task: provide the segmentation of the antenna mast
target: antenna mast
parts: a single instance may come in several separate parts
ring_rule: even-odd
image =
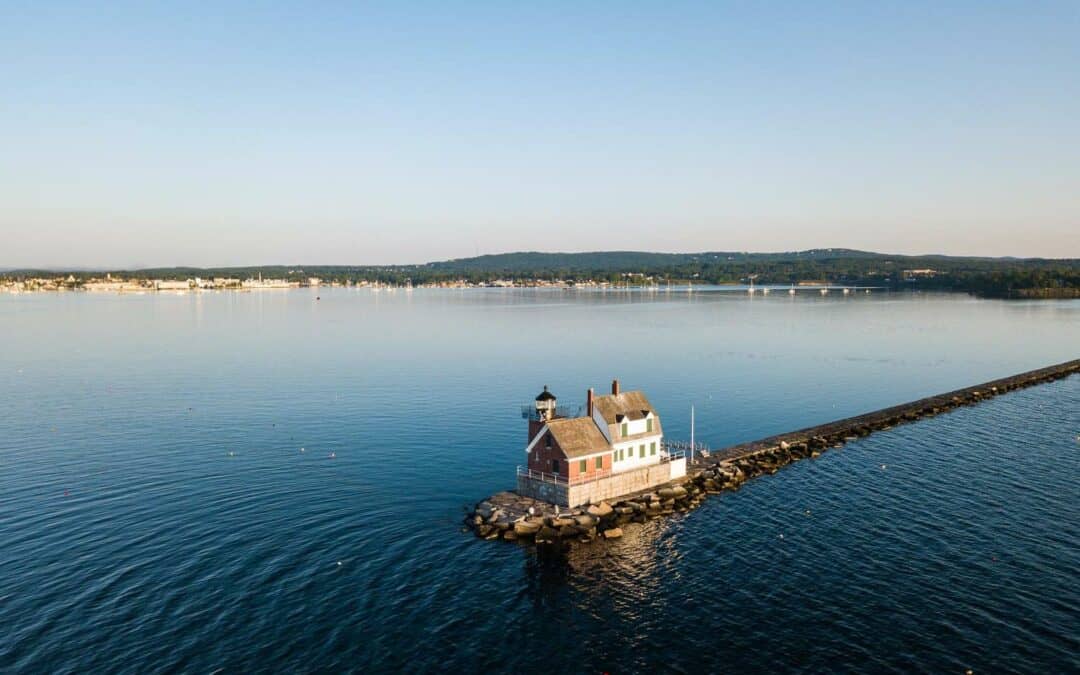
[[[694,426],[694,407],[692,404],[691,407],[691,464],[693,464],[694,458],[695,445]]]

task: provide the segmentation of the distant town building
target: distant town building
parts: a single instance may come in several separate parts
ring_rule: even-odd
[[[927,268],[928,269],[921,269],[903,270],[903,278],[906,280],[920,278],[932,278],[938,273],[936,270]]]
[[[107,275],[106,280],[95,280],[87,281],[83,286],[84,290],[99,292],[119,292],[146,291],[148,287],[137,281],[125,281],[112,279],[111,275]]]
[[[157,280],[153,283],[158,291],[174,291],[189,290],[192,286],[192,282],[188,280],[181,281],[173,280]]]
[[[259,279],[249,279],[241,283],[243,288],[260,289],[281,289],[299,286],[299,282],[291,282],[285,279],[262,279],[261,274]]]

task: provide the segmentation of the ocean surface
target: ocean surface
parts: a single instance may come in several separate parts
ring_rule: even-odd
[[[0,297],[0,672],[710,672],[1079,672],[1080,668],[1080,378],[1074,377],[867,437],[709,500],[690,514],[627,527],[625,538],[546,556],[509,542],[483,542],[460,530],[465,507],[511,486],[527,438],[520,411],[546,384],[563,401],[582,401],[589,385],[603,391],[614,377],[649,394],[671,438],[688,438],[693,404],[697,438],[717,448],[1080,357],[1080,301],[1000,302],[950,295],[755,295],[729,291],[373,290],[327,289],[240,293],[116,295],[29,294]]]

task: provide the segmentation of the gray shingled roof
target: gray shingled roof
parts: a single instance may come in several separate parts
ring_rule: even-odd
[[[578,418],[556,419],[548,422],[548,429],[559,446],[568,458],[575,458],[605,451],[610,447],[607,440],[591,418],[585,417]]]
[[[619,423],[624,419],[635,420],[643,419],[648,411],[656,415],[655,411],[645,395],[640,391],[622,392],[617,395],[609,395],[599,396],[594,399],[594,407],[601,415],[607,424],[611,425]]]

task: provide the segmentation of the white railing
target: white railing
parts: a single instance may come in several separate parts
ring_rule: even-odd
[[[706,444],[698,442],[691,445],[691,443],[684,441],[674,441],[664,440],[662,443],[662,447],[669,451],[673,451],[680,450],[686,452],[695,451],[697,454],[703,451],[710,451],[710,449]]]
[[[524,476],[531,479],[549,483],[561,484],[565,485],[569,484],[567,477],[559,474],[552,474],[533,470],[526,467],[517,466],[517,476]]]
[[[590,482],[611,476],[613,472],[609,469],[597,470],[570,478],[560,474],[555,474],[536,471],[525,467],[517,466],[517,475],[521,476],[525,476],[531,479],[549,483],[573,486]]]
[[[569,418],[578,417],[582,415],[583,407],[581,404],[567,402],[565,403],[558,403],[554,406],[553,417],[560,418],[564,417]],[[536,409],[535,404],[526,404],[521,406],[521,416],[523,419],[536,420],[541,419],[540,412]]]
[[[616,472],[610,469],[599,470],[569,478],[564,475],[537,471],[526,467],[518,466],[516,474],[533,480],[560,485],[575,486],[591,482],[618,474],[629,473],[640,470],[644,470],[657,464],[646,464],[623,471]],[[680,451],[676,452],[661,452],[658,464],[662,464],[684,458],[685,452]]]

